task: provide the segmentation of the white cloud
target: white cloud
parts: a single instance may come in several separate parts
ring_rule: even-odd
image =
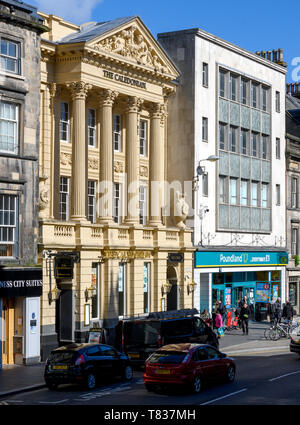
[[[45,0],[35,0],[31,3],[35,3],[39,11],[55,15],[63,18],[68,21],[73,22],[71,23],[81,24],[90,20],[92,15],[92,9],[97,5],[103,2],[105,0],[51,0],[53,1]]]

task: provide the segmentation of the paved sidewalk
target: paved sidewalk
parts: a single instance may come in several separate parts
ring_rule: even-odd
[[[233,330],[220,339],[220,350],[229,355],[240,355],[265,353],[265,355],[277,352],[289,352],[289,339],[281,339],[277,341],[272,341],[264,339],[264,330],[271,325],[266,322],[255,322],[249,321],[249,335],[244,336],[241,330]],[[40,363],[35,365],[29,365],[25,366],[21,365],[4,366],[0,372],[0,398],[10,395],[45,387],[44,376],[43,378],[45,363]]]

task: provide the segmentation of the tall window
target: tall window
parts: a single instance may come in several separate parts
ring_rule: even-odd
[[[140,120],[140,155],[143,156],[147,156],[147,121],[145,120]]]
[[[276,138],[276,147],[275,145],[276,151],[276,159],[280,159],[280,154],[281,156],[280,149],[280,138]]]
[[[231,100],[236,101],[237,99],[237,77],[231,74],[230,75],[230,98]]]
[[[251,106],[257,108],[258,106],[258,90],[259,88],[257,84],[253,83],[251,85]]]
[[[99,281],[100,271],[99,273],[100,265],[99,263],[92,263],[91,284],[94,289],[94,294],[92,295],[91,302],[91,315],[92,319],[98,319],[100,316],[100,286]]]
[[[203,175],[202,173],[202,195],[204,196],[208,196],[208,173],[204,173]]]
[[[243,129],[241,129],[240,136],[240,150],[241,154],[246,155],[247,155],[248,151],[247,147],[248,143],[248,131]]]
[[[240,202],[242,206],[248,205],[248,181],[246,180],[241,180],[240,197]]]
[[[280,92],[276,91],[275,96],[275,106],[276,112],[280,112]]]
[[[96,110],[94,109],[88,109],[88,145],[92,147],[96,147]]]
[[[208,118],[206,117],[202,117],[202,140],[204,141],[208,141]]]
[[[146,262],[144,264],[144,308],[144,313],[148,313],[149,312],[150,302],[150,263]]]
[[[114,114],[113,123],[114,145],[114,150],[120,152],[121,152],[122,148],[121,126],[121,116],[116,114]]]
[[[224,176],[219,176],[219,202],[221,203],[225,203],[227,202],[227,198],[226,193],[227,195],[226,184],[227,178]]]
[[[223,71],[219,71],[219,95],[222,97],[226,97],[226,87],[225,83],[226,79],[226,73]]]
[[[115,222],[119,224],[121,223],[121,184],[119,183],[114,183],[114,194],[113,205],[114,211],[113,215],[114,221]]]
[[[297,208],[298,198],[297,200],[297,195],[298,179],[296,178],[292,178],[291,181],[291,208]]]
[[[276,205],[280,205],[280,185],[278,184],[276,184]]]
[[[60,105],[60,140],[62,141],[69,142],[69,136],[70,138],[69,131],[69,104],[65,102],[61,102]]]
[[[0,104],[0,151],[12,153],[18,153],[18,137],[19,115],[19,106],[13,103],[5,102],[1,101]]]
[[[267,111],[267,97],[268,89],[266,87],[262,86],[261,89],[261,108],[263,111]]]
[[[253,132],[251,134],[251,155],[255,157],[259,156],[258,155],[258,134]]]
[[[261,148],[261,155],[262,159],[267,159],[268,155],[268,150],[269,140],[268,136],[264,135],[262,135]]]
[[[16,249],[17,227],[17,196],[11,195],[1,194],[0,197],[0,257],[9,257],[17,255]]]
[[[202,84],[204,87],[208,87],[208,64],[203,62],[202,67]]]
[[[232,152],[236,152],[236,140],[237,128],[232,126],[230,126],[229,135],[229,150]]]
[[[93,181],[89,180],[88,183],[88,220],[92,222],[90,223],[95,223],[96,221],[96,181]]]
[[[66,177],[60,177],[60,219],[68,221],[69,219],[70,195],[69,184],[70,179]]]
[[[0,65],[2,71],[4,71],[16,74],[21,74],[21,60],[20,43],[14,42],[7,39],[1,38]]]
[[[147,219],[147,187],[145,186],[140,186],[139,189],[139,223],[145,225],[146,225]]]
[[[126,285],[125,280],[125,264],[123,263],[119,263],[118,270],[118,298],[119,316],[124,316],[126,313],[126,293],[125,289]]]
[[[267,208],[268,206],[268,184],[264,183],[262,183],[261,186],[261,207],[263,208]]]
[[[258,205],[258,183],[256,182],[252,182],[251,185],[251,206],[252,206],[256,207],[260,205]]]
[[[298,255],[298,228],[292,228],[291,233],[291,254],[294,255]]]
[[[248,84],[247,80],[246,80],[242,78],[241,81],[241,103],[246,105],[248,102]]]
[[[237,204],[237,179],[233,178],[230,178],[230,204],[235,205]]]
[[[222,150],[226,149],[226,124],[220,123],[219,124],[219,149],[223,149]]]

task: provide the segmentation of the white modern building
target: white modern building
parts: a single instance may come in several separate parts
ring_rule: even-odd
[[[265,312],[266,302],[273,296],[286,300],[286,277],[285,266],[287,262],[285,218],[285,82],[286,66],[282,58],[282,50],[252,53],[199,29],[181,31],[159,34],[157,38],[181,71],[177,93],[169,101],[169,115],[168,138],[173,141],[168,146],[168,180],[194,181],[193,205],[195,209],[195,216],[191,213],[187,224],[194,227],[195,262],[194,277],[196,285],[194,293],[194,306],[202,311],[205,307],[211,311],[216,300],[221,299],[229,307],[234,307],[241,296],[248,295],[259,320],[259,312]]]

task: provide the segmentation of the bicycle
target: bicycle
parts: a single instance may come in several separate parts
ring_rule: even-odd
[[[290,323],[277,323],[279,322],[275,323],[272,329],[270,329],[269,336],[270,339],[274,341],[275,341],[281,338],[290,338],[290,335],[292,331],[294,328]]]

